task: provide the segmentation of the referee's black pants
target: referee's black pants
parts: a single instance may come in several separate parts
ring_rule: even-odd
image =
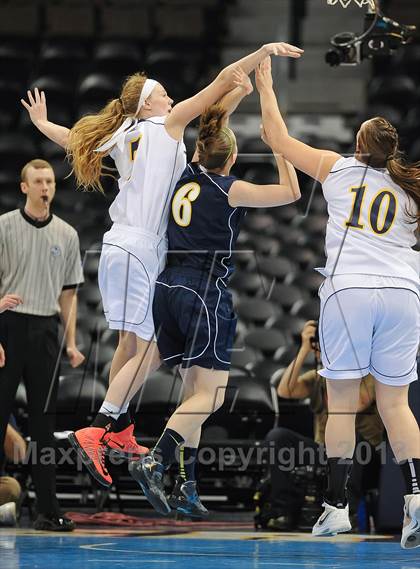
[[[16,391],[22,378],[26,388],[28,405],[29,433],[31,440],[31,453],[28,461],[32,466],[32,476],[36,492],[38,513],[56,515],[60,513],[56,494],[56,466],[50,456],[55,452],[54,436],[55,416],[59,371],[58,318],[54,316],[48,317],[28,315],[7,311],[0,315],[0,342],[5,350],[6,364],[0,371],[0,464],[4,454],[4,442],[7,425],[13,408]],[[44,461],[42,459],[44,448]]]

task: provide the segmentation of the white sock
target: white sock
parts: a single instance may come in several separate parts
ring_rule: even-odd
[[[106,401],[104,401],[100,409],[99,408],[99,413],[103,414],[115,420],[118,420],[119,416],[127,411],[128,405],[128,403],[125,410],[124,411],[124,407],[120,407]]]

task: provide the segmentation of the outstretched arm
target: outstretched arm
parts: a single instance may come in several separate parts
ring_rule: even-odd
[[[293,166],[286,161],[282,155],[276,153],[275,157],[279,174],[279,183],[260,185],[240,180],[234,181],[230,189],[228,198],[229,204],[233,207],[275,207],[292,203],[300,199],[301,194],[296,174]]]
[[[22,105],[26,108],[34,125],[48,138],[60,146],[66,148],[68,140],[69,129],[67,128],[48,121],[47,114],[47,109],[45,93],[42,91],[40,92],[36,87],[33,95],[28,89],[27,93],[29,103],[23,99],[21,99]]]
[[[250,95],[253,91],[253,86],[248,74],[247,76],[239,66],[234,72],[234,80],[235,88],[230,91],[223,96],[218,103],[225,109],[228,111],[224,123],[227,126],[229,122],[229,117],[234,113],[238,106],[245,96]],[[198,162],[198,152],[196,150],[192,159],[192,162]]]
[[[303,50],[291,45],[281,42],[279,43],[273,43],[264,45],[258,50],[223,69],[212,83],[194,96],[176,105],[171,112],[165,122],[166,130],[174,139],[179,140],[181,139],[186,126],[195,118],[204,112],[204,110],[219,100],[229,91],[234,87],[234,72],[237,67],[241,67],[244,72],[248,75],[266,56],[273,55],[298,58],[302,55]]]
[[[248,75],[243,71],[241,67],[237,67],[234,71],[233,75],[235,88],[224,95],[219,102],[219,103],[227,112],[225,124],[227,125],[229,121],[229,117],[234,113],[242,100],[253,92],[253,85]]]
[[[266,58],[259,66],[256,72],[256,82],[260,97],[264,131],[269,145],[272,147],[274,153],[280,153],[297,168],[322,183],[330,172],[332,167],[341,156],[333,151],[316,149],[297,140],[289,135],[287,127],[281,114],[273,87],[270,58]]]

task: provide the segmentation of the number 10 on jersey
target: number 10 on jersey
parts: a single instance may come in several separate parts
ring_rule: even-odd
[[[387,189],[381,189],[370,203],[368,215],[370,226],[373,232],[379,235],[387,233],[393,224],[397,210],[397,200],[393,192]],[[365,227],[360,218],[361,218],[367,186],[352,187],[350,191],[354,194],[353,199],[353,207],[349,219],[345,222],[346,227],[363,230]]]

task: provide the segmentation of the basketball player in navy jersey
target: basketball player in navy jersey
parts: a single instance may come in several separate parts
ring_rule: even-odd
[[[246,207],[272,207],[292,203],[300,198],[300,191],[295,171],[280,155],[275,156],[280,179],[278,184],[258,185],[237,179],[230,171],[237,157],[236,137],[226,123],[226,110],[218,104],[209,108],[201,117],[196,154],[176,186],[172,198],[168,233],[169,245],[168,266],[158,278],[153,308],[159,350],[162,358],[170,367],[178,366],[184,385],[183,402],[169,420],[163,433],[155,447],[143,460],[130,463],[129,469],[132,476],[140,485],[149,501],[159,513],[166,514],[173,508],[193,516],[202,517],[207,513],[198,496],[194,470],[202,423],[223,404],[229,373],[232,347],[235,335],[236,317],[233,311],[231,294],[226,286],[234,270],[232,257]],[[172,495],[167,499],[162,482],[164,472],[175,460],[175,452],[181,446],[180,461],[181,472],[185,471],[184,479],[178,480]]]
[[[406,486],[404,511],[405,515],[401,541],[402,548],[420,547],[420,433],[418,424],[408,404],[408,385],[417,379],[416,357],[419,345],[420,327],[419,277],[420,254],[412,248],[416,243],[416,233],[420,219],[420,164],[408,165],[401,157],[397,130],[386,120],[378,116],[362,124],[357,135],[355,156],[345,158],[334,152],[315,149],[291,137],[280,114],[270,112],[267,121],[266,134],[273,148],[284,155],[295,167],[322,183],[329,214],[326,237],[327,262],[325,268],[318,269],[326,278],[320,289],[321,308],[319,330],[323,368],[319,372],[327,381],[329,415],[326,430],[326,445],[329,473],[323,513],[313,528],[313,535],[332,535],[350,530],[346,489],[355,447],[355,419],[358,408],[361,379],[370,373],[375,379],[377,406],[386,429],[393,452],[401,467]],[[263,107],[270,109],[277,99],[273,90],[270,59],[262,63],[256,73]]]

